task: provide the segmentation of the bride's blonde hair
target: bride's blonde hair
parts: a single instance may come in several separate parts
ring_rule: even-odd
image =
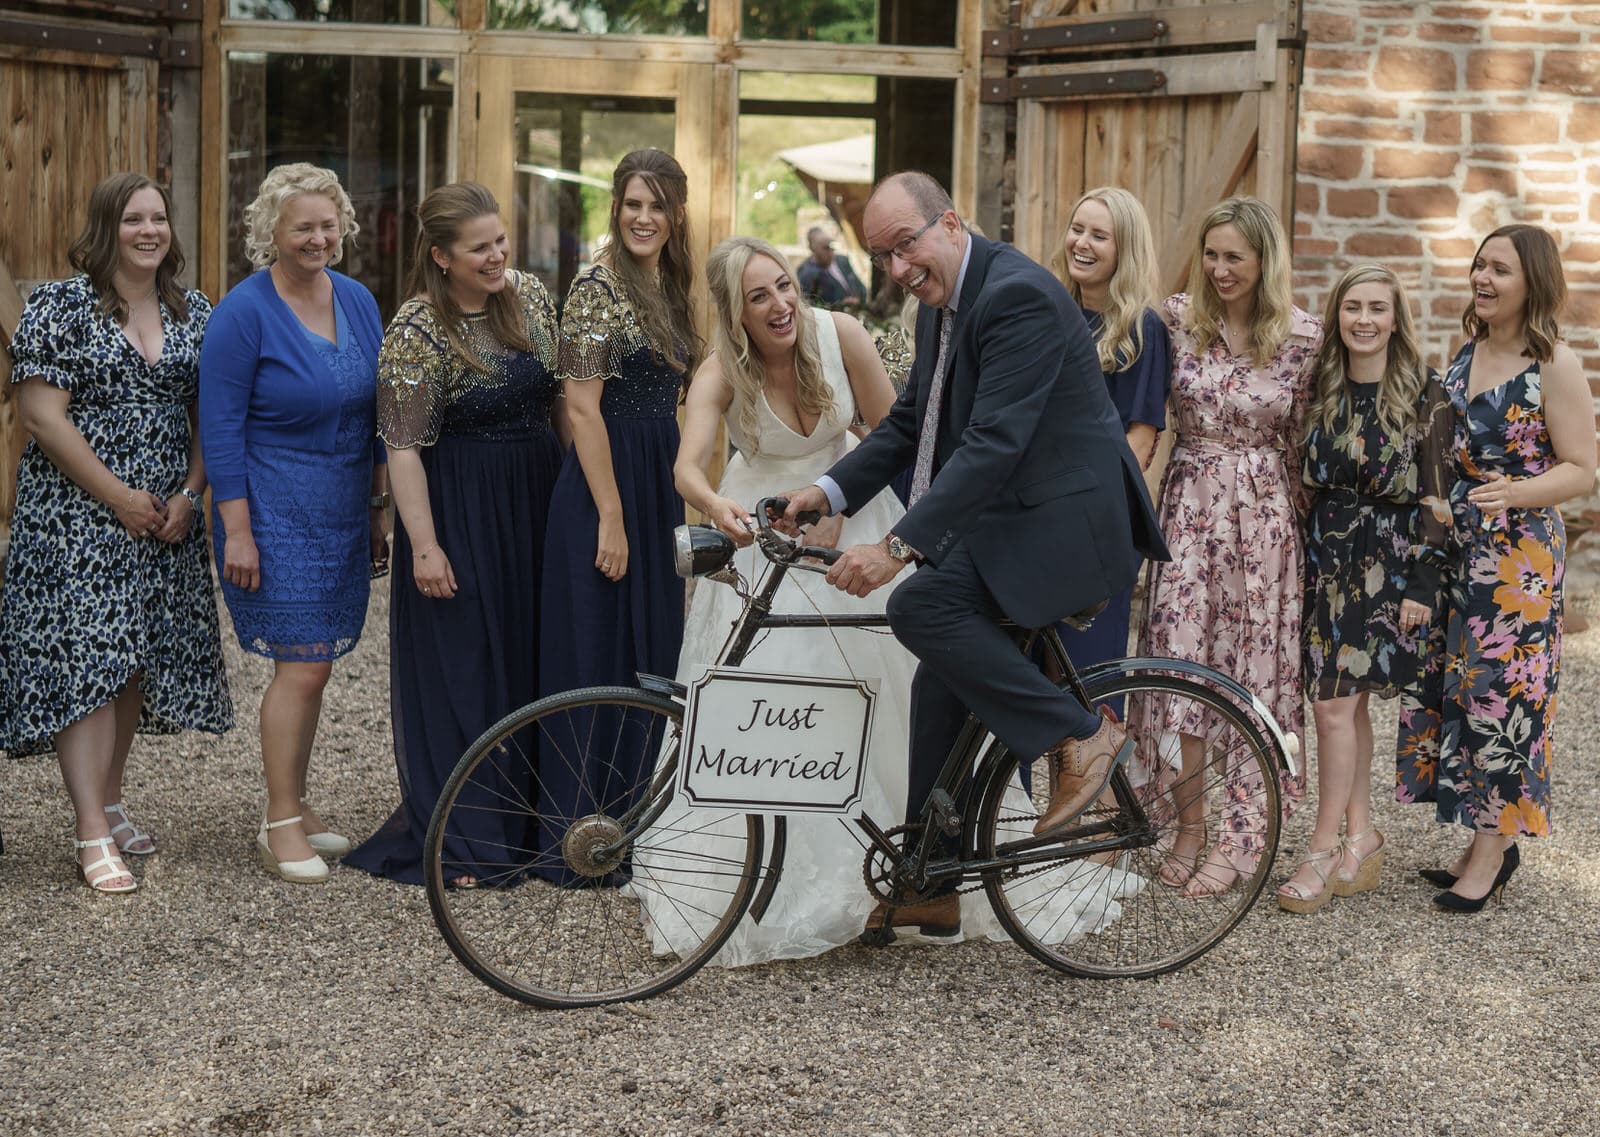
[[[758,399],[767,381],[767,368],[753,348],[742,322],[744,303],[743,273],[754,255],[766,256],[787,273],[791,272],[786,258],[770,243],[750,236],[734,236],[720,242],[707,259],[708,288],[717,311],[713,332],[713,344],[724,379],[734,391],[738,426],[753,452],[759,445]],[[820,418],[835,411],[834,396],[824,376],[813,310],[796,291],[796,402],[801,410]]]

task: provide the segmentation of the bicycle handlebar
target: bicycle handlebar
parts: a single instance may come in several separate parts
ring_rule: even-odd
[[[754,512],[757,528],[757,544],[769,561],[813,572],[826,572],[821,567],[799,563],[804,558],[816,559],[829,567],[842,556],[842,549],[794,544],[770,525],[773,516],[782,516],[788,508],[788,499],[771,497],[760,500]],[[800,524],[813,525],[822,519],[821,511],[804,511],[795,518]]]

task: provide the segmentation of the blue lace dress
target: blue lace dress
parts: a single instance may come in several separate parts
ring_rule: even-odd
[[[551,501],[545,557],[540,645],[540,687],[545,694],[592,686],[638,686],[637,674],[674,675],[683,639],[685,589],[673,566],[673,529],[684,522],[683,504],[675,489],[672,470],[680,440],[676,411],[684,375],[664,361],[648,339],[617,275],[598,265],[579,275],[570,290],[561,325],[560,367],[563,380],[604,382],[601,400],[628,544],[628,570],[621,580],[613,583],[595,568],[599,516],[574,447],[567,452]],[[564,756],[541,758],[541,816],[558,819],[627,810],[652,772],[660,741],[649,735],[579,767]],[[540,866],[559,863],[559,839],[567,827],[558,821],[540,836]],[[593,738],[617,738],[618,724],[596,721]],[[543,866],[540,874],[569,883],[558,869]]]
[[[221,733],[235,724],[223,665],[203,516],[196,515],[189,535],[174,543],[130,537],[112,512],[72,481],[30,439],[20,460],[6,577],[0,596],[0,748],[14,757],[51,751],[57,733],[114,699],[135,673],[143,674],[139,733],[169,734],[185,728]],[[126,484],[169,500],[187,478],[191,433],[189,410],[196,400],[199,345],[212,306],[198,290],[187,293],[188,320],[162,305],[163,347],[157,363],[148,363],[113,320],[96,312],[97,296],[86,276],[41,285],[32,293],[12,340],[13,383],[36,377],[72,395],[67,414],[97,456]]]
[[[354,336],[344,304],[334,292],[337,344],[300,327],[328,370],[328,381],[338,384],[338,421],[332,454],[252,440],[245,451],[252,533],[260,558],[260,588],[252,593],[222,580],[222,589],[240,644],[248,651],[285,661],[330,661],[347,653],[356,645],[364,622],[369,595],[369,505],[376,424],[376,363]],[[226,535],[220,512],[214,508],[214,552],[221,564]]]

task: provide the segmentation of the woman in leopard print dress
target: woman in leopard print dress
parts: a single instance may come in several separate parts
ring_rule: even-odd
[[[97,892],[130,892],[137,886],[120,854],[152,854],[155,840],[132,825],[121,804],[122,773],[135,733],[164,734],[187,728],[223,732],[233,725],[200,500],[206,481],[193,428],[200,338],[212,307],[203,294],[176,285],[185,260],[170,226],[166,191],[139,174],[119,174],[102,181],[91,196],[88,226],[70,250],[76,277],[42,285],[31,296],[11,344],[21,419],[32,437],[21,458],[6,577],[0,597],[0,748],[14,757],[55,751],[77,815],[78,870]]]

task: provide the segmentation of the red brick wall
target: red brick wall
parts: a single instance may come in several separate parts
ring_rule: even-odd
[[[1483,234],[1509,220],[1541,224],[1558,237],[1572,299],[1562,329],[1593,377],[1590,384],[1600,395],[1600,5],[1590,0],[1530,0],[1518,3],[1364,3],[1359,0],[1304,0],[1309,41],[1301,103],[1295,229],[1296,299],[1319,313],[1332,282],[1351,264],[1372,258],[1392,266],[1413,291],[1427,358],[1441,369],[1461,339],[1459,319],[1468,299],[1467,268]]]

